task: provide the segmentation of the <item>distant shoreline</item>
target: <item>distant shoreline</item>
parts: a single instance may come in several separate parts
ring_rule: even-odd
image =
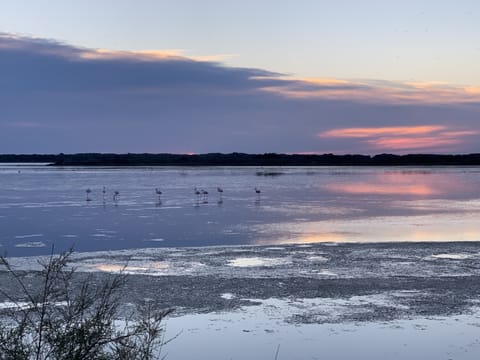
[[[76,154],[0,154],[0,163],[47,163],[51,166],[471,166],[480,165],[480,153],[440,155],[436,154],[419,154],[397,155],[392,154],[364,155],[302,154],[283,154],[273,153],[257,154],[235,153],[212,153],[191,155],[187,154],[172,154],[164,153],[158,154],[142,153],[115,154],[111,153],[80,153]]]

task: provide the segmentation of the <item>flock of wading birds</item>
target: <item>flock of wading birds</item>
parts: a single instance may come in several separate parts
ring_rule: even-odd
[[[194,190],[194,195],[195,193],[197,203],[201,201],[204,203],[208,203],[208,198],[209,192],[203,189],[199,189],[195,187]],[[89,202],[92,200],[90,196],[93,191],[89,188],[85,189],[86,195],[86,201]],[[120,192],[116,190],[113,193],[113,199],[114,203],[118,203]],[[155,193],[158,198],[158,203],[161,203],[162,190],[155,188]],[[220,197],[220,201],[222,201],[224,191],[221,187],[217,187],[217,192]],[[102,190],[103,200],[105,202],[107,194],[107,190],[105,185]],[[256,187],[255,186],[254,190],[257,196],[257,199],[259,199],[261,194],[261,190]]]

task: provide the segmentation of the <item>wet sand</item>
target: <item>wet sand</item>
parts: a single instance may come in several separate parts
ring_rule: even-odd
[[[330,312],[321,307],[307,306],[283,320],[292,323],[332,323],[386,321],[425,316],[444,316],[467,314],[480,301],[480,243],[427,243],[331,244],[321,244],[266,247],[254,246],[196,248],[145,249],[73,254],[71,264],[77,268],[76,280],[81,280],[90,277],[92,282],[99,282],[127,264],[125,272],[129,274],[127,286],[122,291],[122,303],[135,304],[150,300],[161,308],[174,308],[177,315],[226,311],[262,304],[262,300],[279,299],[310,301],[326,305],[341,301],[340,308]],[[37,283],[38,258],[11,258],[10,260],[19,271],[25,271],[25,280],[33,289]],[[0,282],[2,289],[14,294],[17,288],[13,280],[4,271],[0,271]]]

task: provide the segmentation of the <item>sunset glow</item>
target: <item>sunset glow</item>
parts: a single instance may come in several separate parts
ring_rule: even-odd
[[[334,137],[361,138],[365,138],[382,135],[393,135],[397,136],[406,135],[413,135],[426,134],[447,129],[443,126],[413,126],[411,127],[391,127],[369,128],[354,128],[336,129],[324,132],[318,135],[321,137]]]
[[[461,139],[449,137],[450,136],[445,137],[439,136],[441,137],[418,137],[414,138],[390,137],[392,138],[381,137],[377,139],[368,140],[367,142],[371,145],[376,148],[383,149],[402,150],[417,149],[426,149],[457,144],[461,142]]]
[[[271,240],[264,240],[260,239],[255,242],[255,245],[266,245],[299,244],[312,244],[316,243],[337,242],[341,242],[349,240],[345,236],[339,233],[331,232],[327,232],[323,233],[319,232],[309,232],[309,227],[313,228],[318,227],[318,224],[304,224],[305,229],[305,233],[294,235],[290,238],[283,238]],[[313,231],[315,230],[311,229]]]
[[[464,87],[446,83],[436,82],[423,83],[401,82],[383,82],[379,83],[374,81],[350,81],[342,79],[326,79],[285,77],[281,78],[286,82],[280,86],[268,86],[263,88],[264,91],[277,94],[288,98],[301,99],[327,99],[334,100],[349,99],[364,102],[372,102],[385,101],[398,104],[413,103],[442,104],[443,103],[478,103],[480,100],[480,92],[477,87]]]
[[[373,149],[397,151],[412,150],[435,149],[443,148],[447,149],[452,146],[460,144],[467,139],[479,134],[479,131],[467,130],[456,130],[440,125],[421,125],[423,126],[400,127],[357,128],[334,129],[320,133],[319,138],[346,138],[359,139]]]
[[[347,195],[375,195],[394,196],[400,199],[404,196],[418,197],[418,207],[433,208],[435,205],[431,202],[426,202],[427,198],[434,199],[439,196],[445,196],[451,193],[463,194],[469,191],[470,186],[462,181],[448,176],[443,177],[439,176],[434,173],[418,171],[400,170],[380,173],[375,173],[358,180],[352,179],[343,182],[329,183],[321,186],[329,192]],[[453,204],[449,205],[454,208]]]
[[[128,58],[136,60],[151,61],[173,58],[181,58],[181,50],[154,50],[132,51],[116,51],[105,49],[96,49],[92,51],[84,51],[79,54],[79,57],[83,59],[103,59]]]

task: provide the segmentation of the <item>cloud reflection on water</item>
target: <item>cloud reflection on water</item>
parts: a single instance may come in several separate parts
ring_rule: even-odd
[[[448,173],[441,173],[425,171],[399,171],[375,172],[367,176],[349,178],[345,181],[335,182],[325,184],[324,188],[328,191],[336,193],[353,194],[396,195],[400,196],[404,195],[423,196],[427,197],[437,195],[459,194],[471,191],[470,184],[466,183],[464,179],[460,178],[454,174],[450,177]]]
[[[389,242],[476,241],[480,241],[480,228],[477,223],[480,218],[480,202],[477,186],[478,173],[476,168],[424,168],[409,168],[361,169],[356,173],[340,172],[324,178],[317,186],[323,194],[324,201],[310,202],[310,209],[304,203],[303,214],[310,214],[310,219],[299,219],[298,211],[290,213],[296,220],[257,226],[258,232],[264,236],[257,239],[256,244],[318,243],[331,242]],[[341,212],[329,210],[341,208],[348,210]],[[277,233],[277,237],[266,235]],[[282,209],[287,212],[289,206]]]
[[[346,183],[342,184],[328,184],[324,187],[330,191],[349,194],[366,194],[389,195],[402,195],[406,194],[411,195],[420,195],[425,196],[437,194],[436,190],[422,184],[418,185],[409,185],[387,184],[377,184],[355,183]]]
[[[265,233],[283,234],[276,238],[267,236],[259,238],[254,244],[259,245],[307,243],[347,242],[435,242],[458,241],[480,241],[480,230],[478,223],[480,213],[478,210],[475,214],[441,213],[433,215],[403,216],[363,217],[356,219],[342,219],[296,223],[290,223],[272,224]],[[261,234],[263,225],[258,225],[258,230]]]

